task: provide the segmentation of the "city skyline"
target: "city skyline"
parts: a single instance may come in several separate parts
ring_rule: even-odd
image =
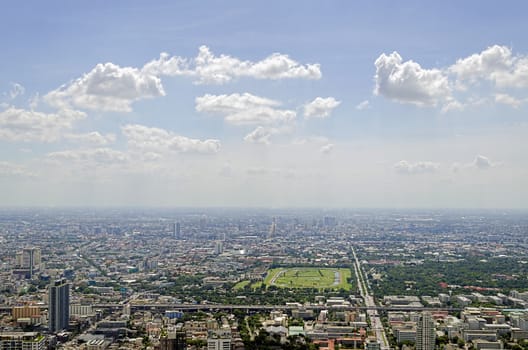
[[[522,2],[503,4],[475,2],[435,4],[414,1],[403,3],[270,3],[188,4],[130,2],[77,4],[27,2],[3,5],[0,26],[9,35],[3,40],[5,51],[0,58],[0,206],[306,207],[461,208],[528,208],[528,177],[526,104],[528,100],[528,45],[523,37],[528,25],[523,17],[527,6]]]

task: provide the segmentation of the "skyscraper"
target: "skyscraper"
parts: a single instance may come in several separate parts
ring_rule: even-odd
[[[430,313],[428,312],[423,312],[417,325],[416,340],[416,350],[434,350],[435,348],[436,333],[435,332],[435,324]]]
[[[35,271],[36,271],[40,268],[41,260],[41,249],[34,247],[32,248],[26,248],[21,251],[16,253],[16,263],[17,267],[23,269],[27,270],[27,277],[32,278]]]
[[[66,281],[66,279],[61,279],[53,282],[49,288],[49,301],[48,305],[49,309],[49,330],[52,332],[58,332],[68,328],[69,318],[69,285]]]
[[[175,222],[177,223],[172,223],[171,226],[173,238],[177,239],[181,238],[180,235],[181,227],[180,222]]]

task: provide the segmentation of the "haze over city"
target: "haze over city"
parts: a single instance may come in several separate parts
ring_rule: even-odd
[[[69,3],[53,2],[11,2],[2,5],[0,27],[3,33],[0,76],[0,206],[223,206],[308,207],[427,207],[524,208],[528,207],[526,116],[528,56],[526,6],[524,2],[497,3],[476,1],[458,2],[276,2],[249,3],[112,2]]]

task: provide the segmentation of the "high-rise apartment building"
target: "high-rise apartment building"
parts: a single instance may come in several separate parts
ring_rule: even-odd
[[[49,288],[49,301],[48,305],[49,309],[48,311],[49,315],[49,330],[52,332],[58,332],[68,328],[69,318],[69,298],[70,300],[69,291],[69,285],[65,279],[53,281]]]
[[[434,320],[429,312],[423,312],[417,324],[416,339],[416,350],[434,350],[435,348],[436,333]]]
[[[27,277],[32,278],[35,271],[36,271],[40,268],[41,260],[41,249],[34,247],[32,248],[26,248],[16,253],[16,267],[22,269],[27,270]]]

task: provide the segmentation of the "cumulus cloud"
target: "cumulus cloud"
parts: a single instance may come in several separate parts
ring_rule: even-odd
[[[26,167],[16,164],[10,162],[0,161],[0,177],[18,177],[16,178],[25,177],[34,177],[37,175],[36,174],[28,170]]]
[[[480,53],[471,55],[465,58],[457,60],[455,64],[448,68],[450,72],[456,74],[458,79],[473,82],[479,79],[493,79],[501,72],[505,72],[511,67],[513,62],[512,53],[510,49],[504,46],[495,45],[488,48]]]
[[[149,75],[159,76],[164,75],[171,76],[190,75],[194,75],[193,69],[190,69],[188,60],[185,58],[177,56],[170,56],[168,53],[162,52],[159,58],[151,61],[145,64],[142,69],[142,73]]]
[[[325,98],[317,97],[312,101],[304,106],[304,114],[305,118],[326,118],[330,115],[334,108],[336,108],[341,102],[332,97]]]
[[[261,60],[256,62],[245,60],[223,54],[218,56],[214,55],[207,46],[201,46],[197,56],[193,59],[189,59],[162,53],[159,59],[151,61],[144,66],[143,71],[153,74],[175,76],[182,75],[195,77],[196,84],[223,84],[238,78],[245,77],[260,79],[271,79],[271,80],[300,78],[301,79],[320,79],[322,75],[319,64],[308,64],[304,65],[292,59],[287,55],[275,53]]]
[[[463,86],[466,83],[474,83],[480,80],[488,80],[494,82],[497,88],[501,89],[508,88],[523,88],[528,87],[528,56],[524,55],[514,55],[509,47],[504,46],[494,45],[480,52],[458,60],[448,70],[455,75],[458,80],[456,83]]]
[[[394,164],[394,168],[398,173],[403,174],[413,174],[432,173],[438,170],[439,164],[434,162],[426,161],[421,161],[412,163],[405,160],[402,160]]]
[[[489,158],[482,155],[477,155],[473,161],[474,162],[470,163],[471,166],[482,170],[490,168],[494,166],[495,166],[495,164],[491,162]]]
[[[424,69],[418,63],[411,61],[404,62],[398,52],[394,52],[388,56],[384,53],[379,56],[375,62],[376,71],[375,78],[375,94],[380,95],[395,101],[402,103],[408,103],[420,106],[434,106],[440,103],[450,96],[451,93],[447,77],[439,69]]]
[[[528,87],[528,55],[513,54],[512,50],[506,46],[493,45],[480,52],[459,59],[453,64],[445,68],[433,69],[424,69],[417,63],[410,60],[404,62],[396,51],[389,55],[383,53],[375,62],[376,69],[374,93],[395,101],[423,106],[442,106],[442,112],[461,110],[469,106],[479,105],[470,100],[491,99],[476,96],[474,92],[481,93],[487,89],[491,89],[491,98],[497,103],[509,105],[516,108],[525,101],[514,98],[508,94],[512,89],[519,89]],[[473,88],[471,97],[464,99],[463,93],[468,91],[469,87]],[[489,82],[485,90],[480,87],[480,82]]]
[[[128,144],[131,149],[143,152],[166,153],[174,152],[179,153],[217,153],[221,146],[220,141],[213,139],[201,140],[188,138],[188,137],[177,135],[169,131],[163,129],[134,124],[130,124],[122,127],[122,131],[126,138]]]
[[[456,76],[457,80],[455,84],[459,86],[475,83],[481,80],[488,80],[495,83],[495,87],[499,89],[514,88],[523,88],[528,87],[528,56],[524,55],[514,55],[511,49],[507,46],[493,45],[482,51],[461,59],[457,60],[455,64],[448,68],[448,71]]]
[[[491,161],[488,157],[481,155],[476,155],[472,162],[464,163],[454,163],[452,166],[452,171],[457,172],[464,170],[469,170],[473,169],[482,170],[486,170],[500,165],[500,163],[496,163]]]
[[[256,96],[248,93],[240,94],[235,93],[230,95],[212,95],[208,94],[196,98],[195,102],[197,111],[223,115],[226,122],[236,125],[264,124],[268,125],[289,122],[294,120],[296,116],[295,111],[275,108],[281,104],[277,101]]]
[[[370,104],[368,100],[365,100],[361,102],[355,107],[357,110],[364,110],[370,108]]]
[[[115,142],[116,138],[115,134],[111,134],[111,133],[104,135],[96,131],[85,133],[77,133],[65,134],[64,138],[71,141],[81,143],[88,144],[96,146],[102,146],[110,144]]]
[[[141,100],[165,95],[160,76],[190,76],[195,78],[195,82],[199,84],[223,84],[241,77],[249,77],[257,79],[321,79],[320,64],[302,64],[283,54],[273,54],[259,61],[244,61],[228,55],[215,56],[207,46],[201,46],[197,56],[192,59],[161,53],[159,58],[146,63],[142,68],[128,67],[122,67],[110,62],[97,64],[91,71],[76,79],[46,94],[42,99],[50,105],[59,109],[74,108],[118,112],[130,112],[132,103]],[[17,83],[10,95],[14,96],[23,92],[23,87]]]
[[[92,70],[81,77],[46,94],[43,98],[50,105],[57,108],[78,108],[104,111],[127,112],[131,111],[131,104],[135,101],[143,99],[166,95],[159,77],[153,74],[149,74],[136,68],[128,67],[121,67],[112,63],[106,63],[104,64],[97,64]]]
[[[10,107],[0,113],[0,139],[15,142],[30,142],[34,141],[47,142],[55,142],[61,139],[64,133],[70,131],[74,122],[84,118],[85,114],[82,112],[71,110],[61,110],[55,113],[46,113],[31,111]]]

